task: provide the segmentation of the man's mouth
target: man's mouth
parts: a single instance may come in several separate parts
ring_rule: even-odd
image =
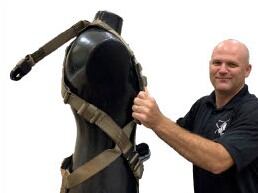
[[[232,78],[228,77],[215,77],[216,79],[221,80],[230,80]]]

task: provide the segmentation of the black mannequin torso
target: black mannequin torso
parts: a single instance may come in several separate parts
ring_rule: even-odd
[[[131,113],[131,106],[134,98],[139,90],[137,82],[137,77],[134,71],[130,54],[125,46],[115,36],[108,32],[96,27],[92,27],[79,35],[77,39],[68,47],[65,60],[64,73],[66,84],[68,84],[71,90],[82,98],[93,104],[111,116],[116,123],[121,127],[132,120]],[[105,169],[96,175],[69,191],[71,193],[110,193],[134,193],[138,192],[138,185],[126,161],[121,156],[118,159]],[[104,133],[94,125],[92,125],[87,122],[75,112],[74,113],[77,125],[77,136],[74,154],[73,155],[73,170],[77,168],[106,149],[114,147],[113,141]],[[122,18],[114,14],[107,12],[97,12],[95,19],[99,19],[106,23],[119,33],[121,32],[122,24]],[[132,137],[132,142],[133,140],[134,131]]]

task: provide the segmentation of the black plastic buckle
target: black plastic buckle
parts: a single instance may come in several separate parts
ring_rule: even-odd
[[[145,161],[149,159],[151,155],[151,152],[149,147],[148,144],[144,143],[139,143],[141,144],[136,145],[136,150],[139,154],[139,158],[141,161]]]
[[[28,55],[23,59],[18,62],[18,63],[13,69],[10,74],[11,81],[12,80],[17,81],[19,80],[28,73],[29,73],[33,65],[35,64],[32,57],[30,56],[32,55]]]

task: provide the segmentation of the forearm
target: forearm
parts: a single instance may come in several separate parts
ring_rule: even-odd
[[[202,137],[198,135],[192,133],[179,126],[174,122],[165,117],[163,117],[159,125],[152,130],[163,140],[180,154],[195,165],[200,167],[215,174],[220,173],[226,170],[233,165],[233,161],[230,155],[224,147],[220,144]]]

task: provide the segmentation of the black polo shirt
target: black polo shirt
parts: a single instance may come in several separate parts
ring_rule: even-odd
[[[177,122],[180,126],[192,132],[221,144],[225,147],[232,157],[235,164],[229,170],[217,175],[211,173],[196,166],[193,166],[194,187],[195,193],[258,193],[258,100],[255,95],[249,93],[247,84],[245,85],[241,91],[235,96],[221,109],[217,109],[215,103],[215,96],[214,91],[211,95],[203,97],[195,103],[185,117],[178,119]]]

